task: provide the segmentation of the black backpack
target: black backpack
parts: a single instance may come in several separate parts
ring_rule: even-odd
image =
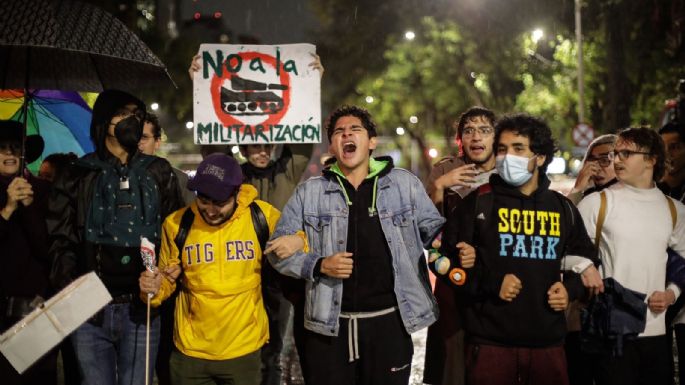
[[[269,236],[269,229],[267,220],[263,212],[256,202],[253,201],[249,206],[251,213],[253,225],[262,251],[262,254],[266,246]],[[184,212],[181,219],[178,232],[174,240],[175,245],[179,251],[179,260],[181,260],[181,253],[194,219],[194,214],[189,206]]]
[[[87,156],[76,161],[78,165],[97,172],[97,176],[94,181],[93,192],[90,206],[86,212],[85,237],[89,242],[102,245],[127,248],[140,246],[140,238],[145,237],[153,243],[158,244],[160,239],[161,218],[160,207],[160,192],[156,180],[146,169],[157,157],[141,154],[137,154],[127,165],[113,164],[93,156]]]

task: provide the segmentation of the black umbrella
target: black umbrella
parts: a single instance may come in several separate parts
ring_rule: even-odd
[[[112,15],[92,5],[76,1],[24,0],[2,0],[0,4],[0,88],[48,89],[98,92],[108,88],[113,88],[131,92],[142,87],[156,87],[173,85],[165,66],[136,35]]]
[[[47,89],[97,92],[112,88],[131,92],[142,87],[155,88],[174,85],[164,65],[137,36],[115,17],[95,6],[77,1],[63,0],[1,0],[0,5],[0,89],[22,88],[28,96],[31,89]]]

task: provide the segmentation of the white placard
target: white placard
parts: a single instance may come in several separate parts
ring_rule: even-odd
[[[65,288],[10,328],[0,336],[0,351],[20,374],[22,373],[45,354],[58,344],[73,331],[86,321],[113,299],[104,285],[93,271],[77,279]]]
[[[310,66],[317,48],[310,44],[270,45],[248,45],[202,44],[199,49],[201,69],[195,73],[193,82],[194,140],[196,144],[304,143],[319,143],[321,138],[320,72]]]

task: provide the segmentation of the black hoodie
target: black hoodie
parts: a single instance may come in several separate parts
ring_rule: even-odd
[[[507,346],[534,347],[562,345],[566,331],[565,312],[554,311],[548,304],[548,289],[556,282],[561,280],[560,272],[572,266],[562,266],[561,260],[564,255],[576,255],[595,260],[595,249],[587,234],[582,220],[575,206],[559,193],[549,190],[549,181],[544,174],[539,177],[539,188],[529,196],[523,194],[515,187],[508,185],[497,175],[491,176],[489,185],[470,195],[448,220],[443,236],[441,252],[456,263],[457,251],[453,246],[464,240],[477,248],[476,266],[466,270],[466,283],[462,286],[456,286],[465,306],[465,329],[471,342]],[[512,273],[522,281],[522,290],[512,302],[505,302],[498,297],[504,275]],[[571,300],[583,295],[584,289],[578,275],[567,271],[564,275],[564,284]],[[436,270],[432,262],[431,269]]]
[[[394,288],[392,257],[383,232],[378,214],[370,215],[370,210],[373,210],[374,181],[378,178],[389,173],[394,166],[391,157],[378,157],[372,162],[376,168],[371,170],[370,174],[356,189],[348,182],[346,178],[338,173],[335,166],[324,170],[323,174],[327,178],[341,183],[351,203],[349,212],[347,238],[347,251],[353,253],[353,260],[354,264],[351,276],[343,281],[342,311],[348,312],[371,311],[383,310],[397,305]]]

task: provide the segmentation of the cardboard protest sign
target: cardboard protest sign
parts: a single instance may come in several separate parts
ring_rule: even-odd
[[[316,143],[321,142],[320,73],[308,65],[314,61],[315,46],[308,44],[296,44],[275,46],[267,45],[248,45],[202,44],[199,49],[201,68],[194,76],[194,143],[199,144],[305,143]]]
[[[15,369],[20,374],[27,370],[30,366],[111,301],[112,297],[94,271],[80,277],[0,335],[0,351]]]

